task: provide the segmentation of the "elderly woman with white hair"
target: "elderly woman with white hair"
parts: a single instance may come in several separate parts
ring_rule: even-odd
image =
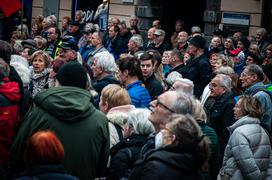
[[[112,147],[111,152],[111,158],[112,156],[111,162],[108,173],[107,179],[113,180],[123,178],[128,178],[129,173],[132,168],[134,164],[140,157],[140,152],[143,146],[146,142],[149,135],[155,132],[155,130],[152,124],[148,119],[150,112],[148,109],[136,109],[129,112],[128,116],[128,120],[125,126],[124,131],[124,140]]]

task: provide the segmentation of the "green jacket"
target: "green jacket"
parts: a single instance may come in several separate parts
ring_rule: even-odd
[[[65,153],[64,167],[68,172],[82,180],[86,179],[90,180],[100,175],[106,166],[109,154],[109,141],[108,120],[103,114],[95,109],[93,105],[89,103],[91,96],[88,91],[74,87],[63,86],[63,87],[52,88],[37,95],[34,100],[35,106],[24,119],[18,130],[17,135],[12,146],[12,167],[15,172],[22,169],[19,168],[26,166],[22,159],[24,144],[27,138],[28,138],[35,132],[39,130],[49,129],[54,131],[61,141],[64,147]]]

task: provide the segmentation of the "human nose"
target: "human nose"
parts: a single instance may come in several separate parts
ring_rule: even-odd
[[[150,102],[150,107],[154,107],[152,108],[156,107],[156,104],[157,100],[154,100]]]

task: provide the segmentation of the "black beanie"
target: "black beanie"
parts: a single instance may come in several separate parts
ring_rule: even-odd
[[[87,79],[87,75],[85,70],[82,65],[77,62],[70,62],[68,63],[67,63],[60,68],[56,76],[56,78],[62,86],[69,86],[78,87],[84,89],[86,89]]]
[[[239,41],[244,45],[245,49],[248,49],[250,46],[250,42],[247,37],[243,36],[242,36]]]
[[[194,46],[198,48],[205,49],[206,42],[204,38],[201,36],[197,35],[197,36],[192,37],[189,42]]]

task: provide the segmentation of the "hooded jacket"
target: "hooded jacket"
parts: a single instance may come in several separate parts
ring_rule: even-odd
[[[63,87],[52,88],[37,95],[34,100],[36,106],[26,117],[23,121],[19,129],[12,148],[13,157],[12,160],[13,171],[18,171],[20,167],[24,167],[25,163],[22,159],[22,154],[25,141],[35,132],[39,130],[49,129],[54,131],[64,146],[65,154],[65,158],[63,163],[65,168],[68,172],[82,180],[87,179],[94,179],[95,177],[100,175],[106,166],[109,153],[109,141],[108,120],[104,115],[95,109],[93,105],[89,103],[91,96],[88,91],[74,87],[63,86]]]
[[[12,142],[16,132],[15,131],[19,118],[19,107],[20,93],[19,86],[17,82],[10,82],[8,78],[6,78],[6,79],[0,86],[0,164],[3,164],[8,162],[10,158],[10,154]]]

